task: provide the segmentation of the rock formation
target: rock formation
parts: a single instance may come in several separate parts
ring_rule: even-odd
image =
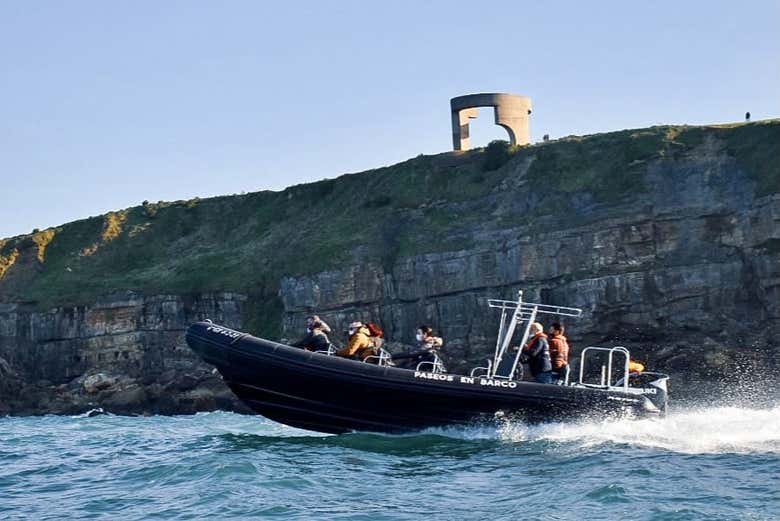
[[[780,366],[780,120],[719,127],[660,127],[557,140],[519,149],[498,142],[483,150],[418,157],[395,166],[271,192],[141,206],[0,242],[0,413],[82,412],[96,406],[120,413],[188,412],[218,408],[240,408],[221,380],[187,350],[182,333],[190,321],[205,318],[271,338],[297,338],[307,315],[315,310],[338,332],[354,318],[380,322],[391,340],[410,344],[417,324],[429,323],[445,337],[449,366],[459,369],[483,361],[495,343],[496,316],[484,305],[487,297],[510,298],[521,287],[529,299],[585,308],[585,317],[567,326],[575,351],[589,344],[623,344],[651,367],[672,372],[673,400],[711,389],[726,390],[773,377]]]

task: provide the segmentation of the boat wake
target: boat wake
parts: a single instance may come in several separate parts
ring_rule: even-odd
[[[732,407],[692,409],[671,412],[665,419],[621,420],[586,420],[571,423],[559,422],[530,425],[517,422],[508,422],[492,429],[488,428],[459,429],[455,428],[429,429],[425,433],[477,440],[494,438],[506,442],[545,442],[573,444],[581,448],[596,447],[607,444],[617,444],[659,449],[691,454],[748,453],[780,453],[780,406],[769,409],[751,409]]]

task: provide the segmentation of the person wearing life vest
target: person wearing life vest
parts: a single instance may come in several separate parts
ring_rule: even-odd
[[[553,382],[561,384],[565,383],[566,372],[569,365],[569,347],[567,338],[564,335],[564,326],[556,321],[550,327],[548,331],[549,339],[549,349],[553,374]]]
[[[356,321],[350,324],[348,331],[349,338],[348,345],[336,353],[339,356],[363,361],[367,357],[375,354],[374,344],[371,340],[369,330],[362,322]]]
[[[640,374],[645,370],[645,366],[640,362],[636,361],[632,359],[629,359],[629,373],[632,374]]]
[[[306,334],[302,339],[295,343],[291,344],[292,346],[302,348],[309,351],[315,351],[328,350],[330,343],[327,333],[331,332],[330,327],[315,314],[306,318]]]
[[[552,383],[552,368],[549,345],[543,327],[540,323],[536,322],[530,325],[529,333],[533,336],[522,349],[522,360],[528,364],[531,374],[537,383],[541,383],[548,384]]]

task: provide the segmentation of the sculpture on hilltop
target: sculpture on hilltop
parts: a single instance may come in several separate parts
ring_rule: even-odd
[[[451,108],[453,143],[454,150],[470,150],[469,120],[478,117],[478,107],[494,107],[495,123],[506,129],[509,135],[511,145],[526,145],[530,143],[529,117],[531,113],[531,101],[529,97],[502,93],[478,93],[451,98]]]

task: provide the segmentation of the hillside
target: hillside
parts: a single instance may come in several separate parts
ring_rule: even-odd
[[[644,354],[673,369],[683,367],[676,350],[658,346],[662,340],[701,338],[698,348],[713,354],[712,368],[728,365],[732,325],[776,363],[776,329],[780,309],[780,120],[723,126],[664,126],[563,139],[516,149],[497,141],[485,149],[418,157],[396,165],[286,189],[187,201],[150,203],[0,241],[0,356],[22,380],[38,380],[59,385],[105,366],[76,352],[99,336],[111,352],[111,331],[137,335],[120,341],[147,354],[164,347],[141,337],[140,318],[117,330],[109,312],[100,335],[90,333],[77,320],[95,309],[129,308],[173,301],[178,306],[169,341],[180,346],[181,328],[205,309],[193,303],[211,302],[212,313],[225,311],[220,299],[228,300],[232,324],[271,338],[295,335],[306,313],[316,310],[339,326],[356,316],[382,321],[389,333],[406,342],[417,322],[429,321],[446,334],[457,364],[480,359],[490,344],[494,317],[480,307],[484,295],[508,296],[521,286],[542,299],[586,307],[590,314],[573,334],[577,340],[644,342]],[[63,361],[56,369],[38,374],[44,351],[51,356],[60,349],[80,359],[73,368]],[[110,369],[138,376],[158,370],[144,362],[128,370],[119,354]],[[180,352],[176,356],[184,369],[195,362]],[[37,355],[19,353],[20,346],[36,346]],[[752,355],[753,363],[769,363]]]

